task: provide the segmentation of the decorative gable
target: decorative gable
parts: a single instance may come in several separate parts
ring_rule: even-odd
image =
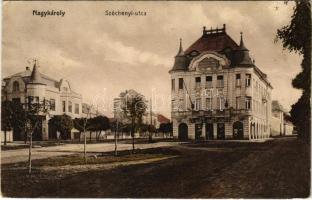
[[[206,72],[212,71],[224,69],[222,68],[225,67],[229,66],[230,62],[226,57],[217,53],[213,52],[203,52],[198,56],[195,58],[194,58],[190,64],[190,70],[194,70],[203,72],[208,71]]]
[[[211,57],[207,57],[205,58],[201,61],[198,64],[198,69],[200,70],[204,70],[217,69],[219,65],[219,61],[216,59]]]

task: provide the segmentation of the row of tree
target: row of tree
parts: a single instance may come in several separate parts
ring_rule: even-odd
[[[311,92],[311,2],[308,0],[295,0],[295,5],[293,9],[293,15],[291,16],[291,20],[289,24],[284,26],[277,31],[276,41],[281,40],[284,48],[289,50],[291,52],[295,52],[302,56],[301,70],[292,81],[293,87],[302,91],[302,95],[295,104],[293,104],[290,112],[292,121],[297,129],[299,138],[303,139],[304,141],[311,142],[311,108],[310,104]],[[289,1],[285,1],[286,5]]]
[[[49,121],[49,127],[53,130],[54,136],[54,138],[61,139],[69,139],[71,131],[73,128],[77,129],[80,133],[80,134],[86,131],[90,132],[90,139],[92,135],[94,132],[96,135],[96,140],[99,140],[100,136],[101,136],[102,132],[107,130],[110,128],[110,124],[109,119],[105,116],[100,115],[88,119],[86,118],[77,118],[73,119],[69,116],[65,114],[63,115],[56,115],[52,117]],[[57,132],[61,134],[57,135],[56,134]]]

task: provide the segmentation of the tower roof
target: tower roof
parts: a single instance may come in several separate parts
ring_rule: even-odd
[[[40,72],[39,72],[36,60],[35,60],[33,68],[30,79],[30,83],[37,84],[44,84],[44,81],[43,83],[42,78]]]
[[[177,56],[184,56],[184,53],[182,45],[182,38],[180,38],[180,42],[179,51],[178,50]]]
[[[240,47],[239,45],[240,50],[239,48],[239,53],[241,56],[239,57],[241,57],[238,64],[241,65],[255,66],[254,65],[254,63],[250,57],[249,52],[249,51],[246,47],[243,41],[243,34],[241,31],[240,35],[241,33]]]
[[[240,35],[241,34],[240,44],[239,48],[240,46],[240,50],[248,50],[245,46],[243,40],[243,34],[241,31]]]
[[[182,40],[180,37],[180,43],[178,52],[176,56],[175,57],[175,61],[173,67],[170,71],[182,70],[186,70],[188,66],[190,61],[189,60],[186,56],[183,50],[182,45]]]

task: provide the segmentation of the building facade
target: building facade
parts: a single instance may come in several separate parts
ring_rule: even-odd
[[[49,120],[55,115],[60,115],[65,114],[70,116],[73,118],[85,117],[87,114],[84,107],[87,106],[82,103],[82,95],[73,91],[68,80],[62,79],[58,81],[39,72],[39,67],[35,61],[32,71],[27,66],[25,71],[10,76],[3,79],[2,84],[2,101],[6,100],[19,102],[25,105],[30,101],[36,103],[45,100],[49,102],[49,113],[41,116],[42,123],[41,124],[34,134],[34,140],[41,140],[56,139],[56,135],[49,128]],[[23,130],[13,130],[13,140],[23,140],[24,138]]]
[[[204,26],[202,36],[186,50],[184,51],[182,47],[182,40],[172,68],[169,72],[171,76],[171,86],[172,110],[171,114],[173,125],[173,136],[180,139],[247,139],[251,140],[255,139],[268,138],[270,134],[271,118],[271,90],[273,89],[267,78],[267,75],[262,72],[251,59],[249,55],[249,50],[245,47],[241,32],[241,40],[239,46],[226,32],[225,24],[221,29],[213,29],[207,30]]]
[[[294,127],[291,121],[290,122],[290,117],[288,113],[287,114],[285,110],[283,107],[278,101],[274,100],[273,102],[272,100],[272,109],[271,124],[272,122],[271,131],[271,136],[283,136],[292,135]]]

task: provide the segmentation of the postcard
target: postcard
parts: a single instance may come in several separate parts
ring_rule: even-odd
[[[1,193],[2,197],[25,198],[197,198],[306,198],[310,197],[311,177],[310,171],[311,117],[310,97],[311,89],[311,1],[91,1],[74,1],[2,1],[1,132]]]

